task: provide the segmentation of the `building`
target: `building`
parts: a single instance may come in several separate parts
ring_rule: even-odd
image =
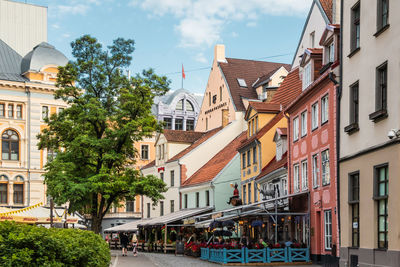
[[[52,46],[46,43],[41,43],[33,48],[29,53],[22,57],[4,41],[0,40],[0,88],[0,130],[2,138],[0,172],[0,205],[15,208],[25,207],[42,202],[47,203],[46,191],[43,177],[45,163],[54,156],[54,151],[39,150],[37,146],[38,141],[37,136],[46,125],[44,119],[54,113],[62,112],[66,105],[62,100],[55,100],[53,95],[56,90],[55,82],[59,66],[65,65],[68,61],[66,57]]]
[[[400,8],[400,1],[379,0],[374,2],[350,0],[343,1],[342,28],[342,93],[340,103],[340,123],[339,127],[340,137],[340,213],[341,231],[340,266],[399,266],[400,258],[400,245],[399,210],[397,193],[400,189],[399,176],[399,165],[400,149],[398,136],[400,107],[399,102],[399,78],[400,69],[399,54],[400,18],[396,15]]]
[[[246,130],[247,125],[245,124],[244,117],[249,101],[263,101],[270,100],[291,67],[287,64],[259,61],[230,58],[225,57],[225,45],[216,45],[214,49],[214,58],[212,66],[196,126],[196,131],[205,131],[216,128],[221,126],[224,121],[231,122],[235,121],[242,122],[242,131]]]

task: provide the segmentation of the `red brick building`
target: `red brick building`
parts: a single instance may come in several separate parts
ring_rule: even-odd
[[[323,48],[313,48],[306,49],[302,57],[299,68],[299,73],[302,84],[302,92],[292,103],[287,106],[286,111],[290,118],[288,135],[289,155],[289,194],[305,193],[291,200],[291,210],[305,211],[309,209],[309,229],[310,237],[311,253],[313,261],[322,262],[335,261],[339,255],[337,249],[339,245],[337,184],[336,170],[337,166],[336,157],[337,150],[336,143],[337,130],[336,121],[337,80],[339,65],[339,25],[327,25],[326,29],[322,36],[320,44]]]

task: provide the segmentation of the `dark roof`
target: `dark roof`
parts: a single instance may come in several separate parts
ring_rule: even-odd
[[[21,55],[20,55],[3,41],[0,38],[0,79],[3,80],[15,81],[19,81],[23,82],[28,80],[22,76],[20,72],[20,68],[22,59]]]
[[[332,0],[319,0],[322,7],[326,15],[330,21],[331,23],[333,20],[333,5]]]
[[[179,159],[197,147],[203,143],[218,132],[224,127],[219,127],[217,128],[216,128],[207,132],[201,133],[202,135],[193,142],[192,145],[191,145],[182,151],[177,154],[166,162],[171,162]]]
[[[287,152],[285,152],[282,156],[281,160],[277,161],[275,156],[264,168],[263,168],[261,172],[256,178],[256,180],[260,179],[265,176],[274,171],[279,169],[283,167],[287,168],[287,158],[288,160]]]
[[[162,131],[165,137],[168,142],[177,142],[188,143],[192,143],[199,139],[202,135],[203,137],[204,132],[189,131],[177,130],[172,130],[166,129]]]
[[[237,149],[242,141],[246,139],[246,132],[247,131],[243,132],[232,141],[220,151],[204,165],[182,184],[182,187],[195,185],[207,182],[212,181],[217,174],[237,155]]]
[[[230,58],[226,58],[227,63],[221,62],[219,64],[228,85],[236,110],[241,111],[245,111],[246,109],[242,102],[242,98],[253,99],[257,99],[258,97],[256,92],[252,85],[258,78],[268,74],[273,71],[282,66],[289,70],[290,70],[291,66],[287,64],[261,61],[238,59]],[[244,79],[248,87],[240,87],[237,78]]]
[[[302,90],[302,83],[299,76],[299,68],[297,67],[288,73],[288,74],[281,84],[277,91],[274,95],[272,99],[272,102],[281,104],[285,107],[291,103],[297,96],[301,94]]]
[[[279,103],[265,102],[261,102],[249,101],[249,106],[251,107],[259,113],[263,113],[267,112],[274,113],[279,113],[281,110],[281,106]]]

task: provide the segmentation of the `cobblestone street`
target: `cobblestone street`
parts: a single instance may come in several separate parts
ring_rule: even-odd
[[[132,252],[129,252],[127,257],[122,257],[121,251],[112,251],[112,262],[109,267],[126,267],[130,266],[141,267],[217,267],[222,265],[212,263],[200,260],[200,259],[184,256],[175,256],[172,254],[148,253],[139,253],[137,257],[133,257]],[[310,267],[322,267],[319,265],[303,265]],[[288,267],[294,267],[287,265],[282,265]],[[295,265],[298,266],[303,266],[301,265]]]

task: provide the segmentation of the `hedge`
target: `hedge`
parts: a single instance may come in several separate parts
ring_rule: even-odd
[[[12,222],[0,222],[0,266],[44,266],[48,267],[75,266],[105,266],[109,266],[110,262],[110,252],[107,244],[100,236],[89,231],[74,229],[60,229],[54,228],[48,229],[43,227],[20,224]]]

